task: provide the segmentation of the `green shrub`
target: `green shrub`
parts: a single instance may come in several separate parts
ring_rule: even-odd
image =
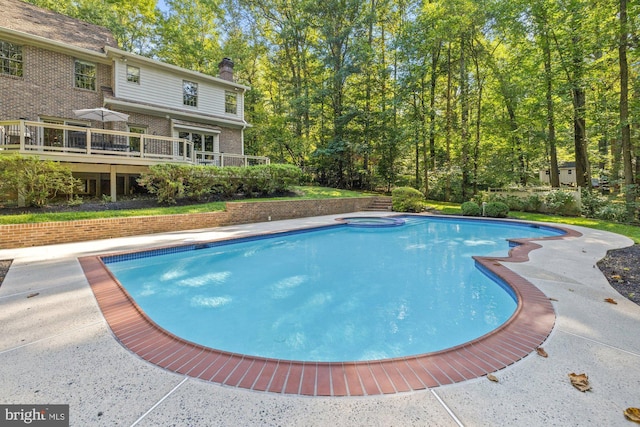
[[[25,157],[18,155],[0,156],[0,199],[9,200],[15,199],[22,200],[26,206],[42,207],[59,195],[65,195],[72,198],[79,188],[79,181],[74,178],[70,169],[61,165],[57,162],[39,159],[33,156]]]
[[[482,214],[480,206],[476,202],[470,201],[466,201],[468,202],[464,202],[461,206],[462,215],[467,216],[479,216]]]
[[[628,213],[625,205],[623,204],[611,203],[601,207],[598,211],[594,213],[593,217],[598,219],[617,222],[624,222],[628,220]]]
[[[502,202],[506,204],[508,206],[509,210],[522,211],[524,210],[524,206],[525,204],[523,199],[517,196],[513,195],[506,195],[503,200],[493,200],[497,202]]]
[[[544,203],[547,212],[562,215],[577,215],[579,212],[575,199],[571,193],[563,190],[555,190],[545,194]]]
[[[283,164],[270,164],[268,166],[271,177],[270,188],[270,193],[279,193],[289,191],[293,186],[300,185],[303,179],[303,175],[301,169],[295,165]]]
[[[425,208],[426,205],[424,195],[418,190],[411,187],[400,187],[392,190],[392,203],[393,211],[400,212],[422,212]]]
[[[608,198],[599,194],[598,190],[591,190],[585,189],[581,191],[581,213],[586,217],[595,218],[598,212],[606,206],[608,202]]]
[[[184,195],[185,197],[196,201],[205,199],[212,194],[216,178],[211,172],[211,167],[207,166],[193,166],[188,169],[184,179],[185,188]]]
[[[509,212],[509,208],[508,205],[502,202],[488,202],[484,208],[484,214],[489,217],[500,218],[506,218]]]
[[[210,176],[214,177],[211,192],[213,194],[225,198],[230,198],[239,193],[242,183],[242,167],[208,167]]]
[[[257,166],[242,168],[240,169],[241,179],[241,190],[246,196],[263,195],[269,194],[269,190],[271,178],[268,165]]]
[[[157,164],[149,167],[149,172],[141,174],[140,178],[138,178],[138,184],[146,188],[149,193],[156,194],[158,203],[165,204],[176,204],[178,199],[185,197],[185,182],[187,182],[190,171],[190,166],[171,164]]]
[[[543,205],[543,200],[538,193],[534,193],[525,198],[523,202],[522,210],[528,212],[540,212]]]

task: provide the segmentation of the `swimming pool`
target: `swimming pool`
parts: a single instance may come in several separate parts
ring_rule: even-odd
[[[258,391],[316,396],[357,396],[396,393],[433,387],[476,378],[501,369],[530,354],[547,338],[555,322],[555,314],[549,299],[532,284],[503,265],[504,262],[520,262],[528,260],[528,252],[539,247],[536,240],[563,239],[581,234],[570,229],[560,229],[567,234],[535,239],[516,239],[507,256],[488,255],[474,258],[478,266],[509,285],[518,297],[518,306],[511,319],[493,331],[469,342],[440,351],[412,356],[357,362],[306,362],[258,357],[222,351],[195,344],[159,328],[145,313],[105,267],[103,260],[109,261],[144,257],[173,252],[192,251],[196,248],[227,242],[204,242],[144,251],[82,257],[79,261],[103,314],[115,337],[122,345],[141,358],[167,370],[211,382]],[[312,219],[313,224],[328,223],[324,220]],[[475,220],[460,218],[462,222]],[[254,235],[259,240],[264,235]]]
[[[378,360],[435,352],[473,340],[497,328],[511,317],[518,305],[513,290],[491,275],[477,268],[472,256],[506,256],[510,246],[507,238],[528,238],[558,235],[558,230],[503,223],[468,221],[434,218],[392,218],[392,229],[384,219],[347,218],[344,225],[200,245],[179,252],[138,254],[104,259],[110,270],[147,315],[162,328],[189,341],[224,351],[270,358],[322,362]]]

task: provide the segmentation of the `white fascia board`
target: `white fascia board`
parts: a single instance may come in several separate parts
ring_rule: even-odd
[[[177,74],[199,79],[203,81],[207,81],[221,85],[244,90],[250,90],[250,87],[226,80],[176,66],[159,61],[109,46],[105,46],[106,55],[114,60],[121,59],[131,60],[168,71]]]
[[[216,125],[226,125],[240,128],[251,127],[251,125],[240,119],[235,120],[227,119],[220,117],[212,117],[186,112],[173,110],[166,108],[140,104],[112,98],[105,98],[105,105],[109,105],[115,107],[119,107],[125,111],[131,111],[149,114],[157,116],[163,116],[173,118],[203,122]]]
[[[9,29],[5,27],[0,27],[0,37],[6,41],[33,46],[69,55],[81,59],[108,65],[112,63],[105,53],[79,47],[38,36],[22,32]]]

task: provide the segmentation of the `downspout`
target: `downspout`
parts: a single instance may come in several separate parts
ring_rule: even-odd
[[[248,126],[248,124],[245,119],[245,98],[246,88],[242,88],[242,119],[243,125],[241,129],[241,140],[242,156],[246,155],[245,154],[244,129],[245,130]]]

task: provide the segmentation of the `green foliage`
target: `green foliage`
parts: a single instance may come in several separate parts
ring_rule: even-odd
[[[605,205],[601,207],[594,213],[592,217],[595,218],[610,221],[620,222],[620,223],[628,221],[627,209],[624,204],[617,204],[611,203]]]
[[[590,190],[586,189],[581,192],[581,212],[583,216],[589,217],[596,218],[598,212],[608,204],[608,198],[602,195],[596,190]]]
[[[502,202],[489,202],[484,206],[484,211],[485,215],[489,217],[500,218],[504,218],[508,217],[509,209],[508,205]]]
[[[70,168],[61,166],[58,162],[40,160],[36,157],[24,157],[18,155],[0,156],[0,200],[23,200],[26,206],[42,207],[59,195],[65,195],[71,197],[78,189],[79,182],[73,178]]]
[[[468,202],[464,202],[461,206],[462,215],[467,216],[479,216],[482,214],[480,206],[476,202],[470,201],[466,201]]]
[[[268,169],[270,176],[269,186],[270,186],[268,193],[270,194],[290,191],[292,187],[299,184],[304,177],[300,168],[296,166],[288,164],[271,164],[266,166],[258,166]]]
[[[462,169],[455,167],[450,170],[443,168],[438,169],[430,172],[429,177],[429,194],[427,195],[429,199],[440,201],[446,201],[462,203],[463,201],[461,192],[462,178]]]
[[[585,119],[582,128],[591,141],[585,154],[592,165],[603,164],[613,184],[623,177],[621,156],[612,155],[610,141],[623,127],[614,113],[620,106],[619,60],[614,57],[620,46],[616,3],[574,1],[562,2],[482,2],[465,0],[417,2],[306,1],[164,0],[161,12],[154,1],[96,0],[29,0],[34,3],[111,28],[123,49],[215,76],[223,54],[235,60],[237,81],[253,88],[245,94],[245,119],[254,126],[245,130],[245,152],[299,165],[316,182],[343,188],[365,188],[373,183],[385,187],[415,185],[431,199],[463,202],[480,189],[532,182],[539,169],[548,169],[552,143],[559,161],[575,161],[576,153],[575,129],[573,118]],[[541,200],[518,201],[504,200],[513,209],[542,210]],[[627,123],[639,123],[640,104],[633,87]],[[573,104],[579,88],[587,89],[585,108]],[[627,63],[638,64],[640,50],[629,47]],[[638,2],[629,2],[629,17],[638,17]],[[638,67],[629,67],[629,82],[638,82]],[[632,19],[628,28],[631,34],[637,25]],[[628,202],[629,215],[635,207]],[[236,193],[232,187],[222,192]]]
[[[158,202],[162,204],[176,204],[177,200],[185,196],[185,182],[190,174],[190,166],[171,164],[159,164],[150,166],[148,173],[143,173],[138,180],[138,184],[146,188],[149,193],[156,194]]]
[[[546,194],[544,198],[544,203],[546,211],[549,213],[564,215],[577,215],[579,212],[576,202],[572,193],[562,190],[555,190]]]
[[[392,190],[392,203],[393,211],[400,212],[420,212],[424,210],[426,205],[424,195],[419,191],[410,187],[400,187]]]
[[[274,164],[249,167],[222,167],[161,164],[151,166],[149,172],[141,175],[137,182],[152,194],[156,194],[158,202],[162,204],[176,204],[179,199],[187,198],[193,200],[205,200],[211,197],[228,198],[242,192],[245,196],[268,195],[290,190],[294,185],[298,184],[302,174],[299,168],[289,165],[282,165]]]
[[[271,193],[271,175],[269,171],[269,165],[265,165],[261,166],[257,166],[248,168],[242,168],[241,172],[242,192],[247,196],[252,197],[250,196],[265,195]]]
[[[194,166],[186,169],[185,184],[185,197],[194,200],[202,200],[211,194],[216,181],[215,177],[208,172],[209,166]]]
[[[544,202],[540,195],[537,193],[533,193],[525,198],[523,201],[523,211],[528,212],[540,212]]]

